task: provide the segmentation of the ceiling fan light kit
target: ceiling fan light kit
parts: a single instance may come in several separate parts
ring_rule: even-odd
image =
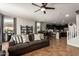
[[[41,9],[39,9],[34,12],[42,11],[45,15],[46,13],[46,9],[51,10],[49,9],[53,10],[56,8],[51,7],[46,7],[48,3],[42,3],[42,6],[40,6],[34,3],[31,4],[33,5],[40,8]]]
[[[45,8],[41,8],[41,11],[45,11],[46,9]]]

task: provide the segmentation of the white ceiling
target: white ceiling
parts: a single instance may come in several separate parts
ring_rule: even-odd
[[[30,3],[18,3],[10,4],[12,3],[8,4],[0,4],[0,12],[6,15],[9,15],[15,17],[21,17],[25,19],[30,18],[32,20],[41,21],[45,22],[58,23],[62,24],[65,23],[69,23],[74,22],[75,24],[76,19],[76,15],[75,11],[78,10],[79,10],[79,4],[75,3],[76,4],[72,3],[68,4],[70,3],[50,3],[46,6],[54,7],[57,9],[53,10],[46,10],[47,12],[47,14],[44,14],[40,11],[39,11],[35,13],[33,12],[38,9],[40,9],[38,7],[34,6]],[[66,13],[67,14],[71,15],[69,17],[65,17]],[[37,4],[40,5],[42,4]]]

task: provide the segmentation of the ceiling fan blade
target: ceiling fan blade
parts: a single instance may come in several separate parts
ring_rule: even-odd
[[[42,9],[39,9],[34,12],[37,12],[41,10]]]
[[[44,12],[45,15],[46,13],[46,11],[42,11]]]
[[[48,3],[42,3],[42,4],[44,8],[47,4]]]
[[[54,9],[56,8],[50,7],[45,7],[45,9]]]
[[[34,3],[31,4],[38,7],[40,7],[40,6]]]

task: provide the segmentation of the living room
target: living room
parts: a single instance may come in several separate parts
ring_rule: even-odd
[[[1,47],[0,50],[0,55],[3,56],[18,56],[16,55],[23,56],[29,56],[27,55],[32,56],[61,56],[65,55],[63,56],[79,55],[79,50],[78,52],[79,48],[79,40],[77,40],[79,38],[78,36],[79,34],[78,29],[79,31],[78,23],[79,25],[79,3],[3,3],[5,4],[0,4],[0,44],[1,42],[0,47]],[[75,40],[73,39],[77,39]]]

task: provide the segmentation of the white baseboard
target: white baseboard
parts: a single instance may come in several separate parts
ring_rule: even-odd
[[[79,43],[75,43],[72,41],[67,41],[67,44],[72,46],[77,47],[79,48]]]

